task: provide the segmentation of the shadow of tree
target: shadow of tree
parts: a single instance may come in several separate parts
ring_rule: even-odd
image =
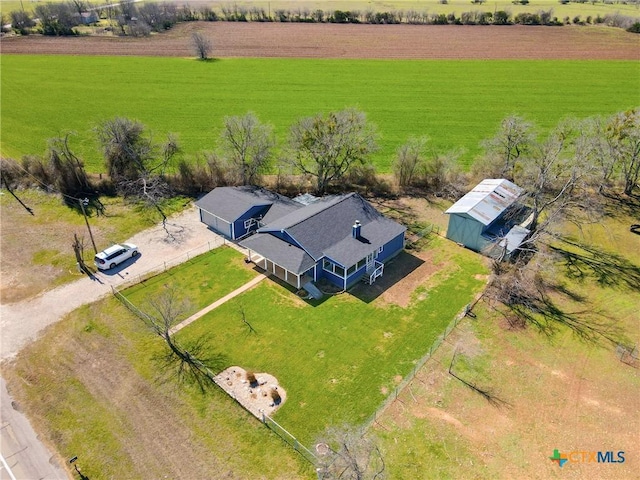
[[[226,355],[212,351],[209,342],[211,335],[205,335],[192,340],[180,342],[179,347],[187,358],[187,362],[170,349],[154,356],[153,360],[158,366],[157,372],[161,372],[156,380],[160,385],[177,379],[179,383],[195,384],[203,393],[216,386],[213,377],[229,365],[229,361]]]
[[[594,278],[600,285],[611,286],[617,286],[636,290],[640,290],[640,266],[635,265],[621,255],[592,246],[584,245],[562,238],[562,243],[575,248],[571,249],[555,246],[550,246],[551,250],[562,258],[569,277],[575,279]]]
[[[634,195],[629,196],[612,194],[605,191],[600,191],[601,195],[607,199],[602,206],[605,214],[611,217],[618,217],[622,214],[635,218],[639,218],[640,206],[640,196]]]
[[[477,386],[474,382],[470,382],[462,378],[453,371],[456,358],[458,354],[457,348],[454,352],[448,371],[449,375],[450,375],[458,380],[465,386],[469,388],[473,391],[481,395],[491,405],[497,408],[501,408],[505,407],[512,408],[511,404],[495,395],[491,389]]]

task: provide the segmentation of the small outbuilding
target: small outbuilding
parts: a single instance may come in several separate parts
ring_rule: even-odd
[[[505,179],[485,179],[450,207],[445,213],[449,215],[449,221],[446,237],[472,250],[494,257],[503,256],[510,257],[520,246],[530,233],[527,227],[527,209],[518,202],[523,192],[522,188]]]

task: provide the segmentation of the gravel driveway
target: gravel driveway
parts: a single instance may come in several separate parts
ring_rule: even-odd
[[[196,208],[192,207],[170,218],[167,224],[170,236],[160,224],[138,234],[125,241],[138,245],[141,254],[134,259],[126,262],[110,271],[97,273],[91,278],[86,276],[72,283],[61,286],[24,301],[9,305],[0,305],[0,329],[2,336],[0,347],[0,360],[14,357],[20,349],[35,339],[44,329],[81,305],[93,302],[111,293],[111,287],[137,281],[136,277],[167,263],[176,264],[187,259],[187,255],[202,253],[221,241],[221,237],[212,232],[201,222]]]

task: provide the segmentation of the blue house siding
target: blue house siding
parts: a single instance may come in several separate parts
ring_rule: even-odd
[[[324,278],[331,283],[334,284],[340,288],[344,288],[344,279],[333,273],[329,272],[325,270],[319,265],[319,278]]]
[[[399,253],[404,247],[404,232],[399,235],[384,245],[382,252],[378,253],[376,260],[383,262]]]
[[[363,267],[357,270],[352,274],[347,277],[346,287],[348,288],[352,286],[360,280],[366,272],[366,263]]]
[[[258,229],[259,227],[257,221],[262,218],[268,211],[269,205],[260,205],[252,207],[233,222],[234,227],[233,230],[234,235],[233,239],[238,239],[244,237],[249,233]],[[245,225],[246,220],[250,220],[255,218],[256,222],[247,228]]]

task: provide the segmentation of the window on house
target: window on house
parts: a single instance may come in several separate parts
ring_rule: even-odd
[[[249,229],[254,225],[257,223],[257,219],[253,218],[251,218],[244,221],[244,228],[248,230]]]
[[[335,274],[341,277],[344,277],[345,272],[344,268],[338,265],[336,265],[329,261],[325,259],[324,261],[323,259],[323,268],[324,270]]]
[[[353,265],[347,270],[347,274],[348,276],[353,274],[356,270],[356,265]]]

